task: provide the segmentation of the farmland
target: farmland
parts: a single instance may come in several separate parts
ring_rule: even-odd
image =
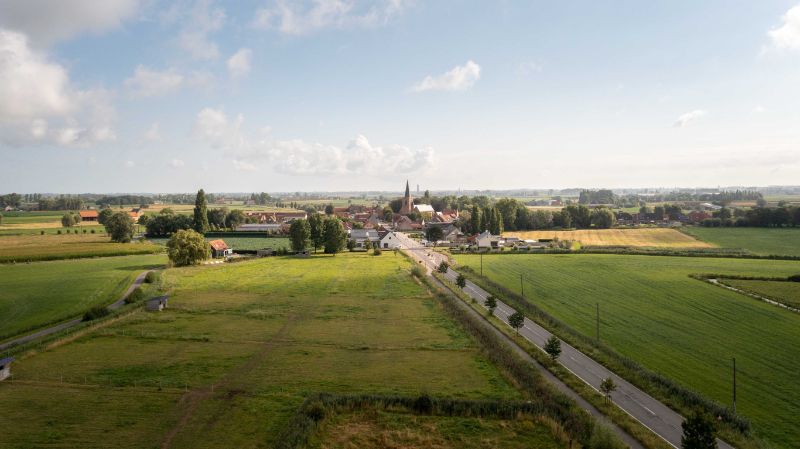
[[[47,234],[43,235],[35,234],[33,235],[13,235],[0,237],[0,262],[18,261],[17,262],[93,257],[145,254],[150,254],[164,251],[161,247],[146,242],[132,243],[114,243],[109,241],[109,237],[98,234],[65,234],[59,235]]]
[[[0,386],[0,401],[14,412],[0,414],[5,441],[16,441],[20,447],[165,447],[182,448],[271,446],[304,398],[314,392],[418,395],[423,391],[432,395],[459,398],[522,399],[521,395],[481,353],[475,344],[457,324],[443,315],[438,302],[408,276],[409,263],[404,257],[349,254],[306,258],[269,258],[240,263],[166,270],[163,283],[170,291],[170,307],[161,313],[137,312],[68,344],[24,358],[15,364],[15,382]],[[554,447],[549,429],[540,423],[520,423],[519,436],[507,428],[501,438],[542,442],[542,447]],[[435,425],[445,437],[449,425],[485,426],[486,431],[503,423],[463,419],[420,418],[420,425]],[[353,420],[392,431],[387,420],[344,415],[332,421],[332,430]],[[338,444],[336,434],[330,433],[331,444]],[[400,417],[412,424],[414,417]]]
[[[771,281],[757,280],[722,279],[722,281],[726,284],[739,289],[772,299],[776,301],[791,307],[800,309],[800,282]]]
[[[516,232],[508,232],[502,235],[507,236],[514,236],[524,239],[547,239],[574,240],[579,241],[582,245],[599,246],[659,247],[664,248],[708,248],[714,246],[696,239],[672,229],[662,228],[636,228],[632,229],[600,229],[567,231],[547,230]]]
[[[167,257],[159,255],[146,255],[32,263],[28,264],[0,264],[0,340],[22,332],[55,322],[78,316],[93,306],[101,304],[109,304],[117,299],[139,273],[146,269],[163,265]]]
[[[755,431],[778,447],[789,447],[800,438],[795,421],[800,405],[793,399],[800,396],[800,388],[794,378],[800,367],[795,351],[800,343],[800,315],[688,277],[692,273],[721,273],[735,275],[784,276],[800,272],[800,263],[791,261],[643,256],[595,255],[498,255],[483,257],[483,271],[489,278],[518,292],[522,274],[526,298],[586,336],[595,336],[595,304],[600,304],[602,340],[620,353],[633,359],[650,369],[671,378],[724,404],[730,404],[729,360],[736,356],[739,373],[738,411],[753,421]],[[478,255],[458,255],[457,263],[478,268]]]
[[[213,237],[206,237],[207,241],[219,239],[224,240],[229,247],[235,250],[246,250],[271,249],[290,248],[290,242],[287,237],[243,237],[237,236],[233,237],[217,236]],[[153,238],[147,240],[155,244],[166,246],[167,238]]]
[[[743,227],[723,228],[701,227],[686,227],[685,232],[707,243],[724,248],[737,248],[746,250],[758,255],[783,255],[800,256],[800,228],[755,228]]]

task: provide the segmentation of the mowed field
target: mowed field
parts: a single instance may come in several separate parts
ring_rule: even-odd
[[[225,237],[216,236],[214,237],[206,237],[206,241],[220,239],[224,240],[229,247],[236,250],[254,250],[271,248],[276,250],[282,248],[290,248],[291,246],[289,238],[283,237]],[[147,241],[160,245],[166,245],[168,238],[152,238]]]
[[[726,284],[742,290],[746,291],[775,300],[791,307],[800,309],[800,282],[769,281],[757,280],[722,279],[722,281]]]
[[[0,237],[0,262],[18,261],[16,262],[92,257],[144,254],[150,254],[164,251],[162,247],[147,242],[123,243],[111,243],[108,236],[97,234],[69,234],[55,235],[49,234],[41,235],[35,234],[33,235],[9,235]]]
[[[707,248],[715,246],[696,239],[673,229],[663,228],[635,228],[631,229],[594,229],[567,231],[551,230],[545,230],[514,232],[505,232],[503,236],[514,236],[523,239],[547,239],[574,240],[579,241],[582,245],[599,246],[659,247],[664,248]]]
[[[594,337],[596,304],[600,304],[602,340],[618,351],[647,367],[724,404],[731,404],[730,359],[736,356],[738,372],[737,406],[740,413],[752,420],[755,431],[778,447],[795,447],[800,435],[796,420],[800,410],[800,384],[796,383],[800,365],[797,350],[800,345],[800,315],[749,297],[687,277],[694,273],[714,273],[769,276],[784,276],[800,273],[800,262],[786,261],[710,258],[576,254],[572,255],[491,255],[483,257],[483,271],[489,278],[518,292],[520,288],[520,275],[524,277],[526,298],[586,336]],[[457,263],[478,269],[478,255],[456,255]]]
[[[753,253],[761,255],[785,255],[800,256],[800,228],[751,228],[745,227],[719,228],[701,227],[683,227],[685,232],[701,240],[720,247],[744,249]]]
[[[157,314],[140,311],[65,345],[19,360],[15,365],[15,382],[0,384],[0,401],[6,411],[0,415],[3,440],[13,447],[206,448],[231,447],[271,447],[306,396],[319,392],[417,395],[424,391],[431,395],[464,398],[524,399],[480,353],[474,342],[440,310],[439,304],[409,274],[410,262],[401,256],[346,253],[332,256],[266,258],[240,263],[166,270],[163,277],[166,288],[171,290],[169,308]],[[553,439],[535,426],[521,428],[530,444],[548,448]],[[473,425],[466,419],[457,425]]]
[[[37,262],[28,264],[0,264],[0,340],[52,323],[79,316],[93,306],[112,303],[118,299],[138,274],[147,269],[163,266],[167,261],[166,255],[144,255],[87,259],[63,261]]]

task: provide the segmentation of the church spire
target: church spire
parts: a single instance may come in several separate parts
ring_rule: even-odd
[[[408,179],[407,181],[405,191],[405,198],[409,198],[410,196],[410,192]]]

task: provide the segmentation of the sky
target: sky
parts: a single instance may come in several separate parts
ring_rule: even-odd
[[[799,185],[800,181],[800,2],[794,1],[586,1],[262,0],[226,2],[210,0],[165,1],[161,0],[0,0],[0,192],[190,192],[202,187],[211,192],[402,190],[406,179],[424,189],[596,188]]]

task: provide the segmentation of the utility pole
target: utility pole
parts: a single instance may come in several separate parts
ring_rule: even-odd
[[[524,291],[523,276],[524,275],[520,274],[520,279],[521,291],[521,295],[524,299]]]
[[[482,277],[483,275],[483,265],[482,258],[483,254],[484,253],[480,252],[480,273]]]
[[[734,416],[736,413],[736,361],[735,357],[731,360],[733,360],[733,410]]]
[[[596,335],[597,341],[599,344],[600,340],[600,314],[599,303],[596,303],[597,312],[596,315]]]

